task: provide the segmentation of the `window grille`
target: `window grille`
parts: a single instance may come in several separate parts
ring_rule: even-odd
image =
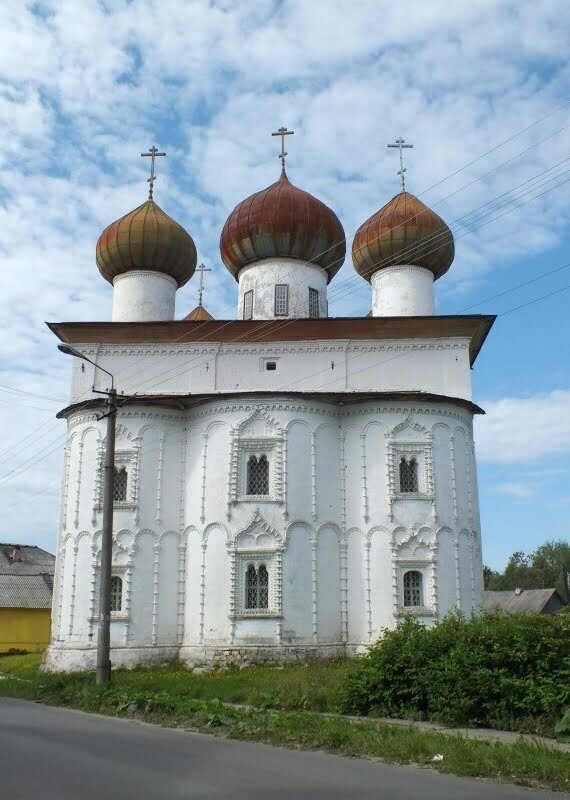
[[[262,609],[268,609],[269,603],[269,576],[265,564],[261,564],[257,571],[253,564],[249,564],[246,571],[245,594],[245,606],[247,610]]]
[[[269,495],[269,463],[267,457],[263,454],[258,459],[256,455],[251,455],[247,464],[247,495]]]
[[[417,607],[423,605],[422,588],[422,574],[417,571],[409,571],[404,574],[403,582],[404,596],[404,607]]]
[[[253,290],[249,290],[244,293],[243,310],[243,320],[251,320],[253,317]]]
[[[401,493],[419,493],[418,468],[418,464],[417,459],[413,457],[409,460],[402,456],[399,467],[400,489]]]
[[[111,611],[122,611],[122,579],[118,576],[112,576],[111,581]]]
[[[309,318],[319,318],[319,294],[318,290],[309,287]]]
[[[115,468],[114,473],[113,496],[113,500],[116,502],[122,502],[126,501],[127,497],[128,473],[125,467],[121,467],[119,468]]]
[[[286,316],[288,313],[288,285],[284,284],[277,284],[275,287],[275,307],[274,312],[276,316]]]

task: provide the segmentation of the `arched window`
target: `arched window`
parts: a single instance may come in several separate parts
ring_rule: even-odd
[[[399,467],[400,491],[402,493],[419,493],[418,470],[418,464],[417,460],[414,456],[409,460],[402,456]]]
[[[403,579],[403,603],[404,607],[414,607],[423,606],[423,598],[422,575],[419,571],[412,570],[405,573]]]
[[[253,564],[249,564],[246,571],[245,590],[245,608],[249,610],[260,609],[268,609],[269,601],[269,576],[265,564],[261,564],[257,570]]]
[[[115,468],[114,473],[113,500],[116,502],[126,501],[127,495],[128,474],[126,468],[123,466],[119,468]]]
[[[122,579],[118,576],[112,576],[111,581],[111,611],[122,611]]]
[[[263,454],[258,459],[256,455],[251,455],[247,464],[247,495],[269,495],[269,465],[267,457]]]

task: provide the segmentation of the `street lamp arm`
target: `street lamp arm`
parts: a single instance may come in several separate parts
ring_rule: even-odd
[[[58,349],[62,352],[90,363],[97,369],[108,375],[111,379],[111,389],[114,389],[114,377],[112,373],[102,367],[80,351],[71,345],[63,343],[58,344]]]

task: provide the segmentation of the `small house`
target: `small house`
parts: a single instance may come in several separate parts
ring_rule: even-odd
[[[546,614],[553,614],[560,610],[566,603],[555,588],[535,589],[527,589],[517,588],[513,590],[499,591],[484,591],[483,612],[492,613],[499,611],[509,614],[513,614],[521,612],[532,612]]]
[[[51,621],[51,608],[55,559],[54,555],[36,546],[0,543],[0,654],[12,651],[35,651],[42,650],[49,644]]]

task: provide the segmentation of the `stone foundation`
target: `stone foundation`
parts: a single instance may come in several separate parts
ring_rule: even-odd
[[[47,672],[65,672],[90,671],[96,668],[96,647],[80,648],[55,647],[51,646],[45,652],[42,661],[41,670]],[[111,652],[111,662],[113,668],[157,665],[177,660],[179,656],[179,646],[149,646],[147,647],[112,647]]]
[[[179,658],[187,667],[210,669],[235,665],[242,667],[254,665],[269,664],[304,663],[324,659],[338,658],[346,655],[346,645],[341,643],[313,645],[243,645],[237,644],[230,647],[224,645],[207,647],[201,646],[183,646],[180,650]]]
[[[206,669],[224,668],[233,665],[241,667],[264,664],[304,663],[318,660],[342,657],[348,654],[347,645],[340,643],[331,644],[274,646],[262,645],[208,646],[182,646],[114,647],[111,651],[111,660],[113,668],[159,665],[168,662],[180,660],[189,668]],[[47,672],[69,672],[94,670],[96,666],[96,648],[67,648],[50,646],[44,653],[41,670]]]

